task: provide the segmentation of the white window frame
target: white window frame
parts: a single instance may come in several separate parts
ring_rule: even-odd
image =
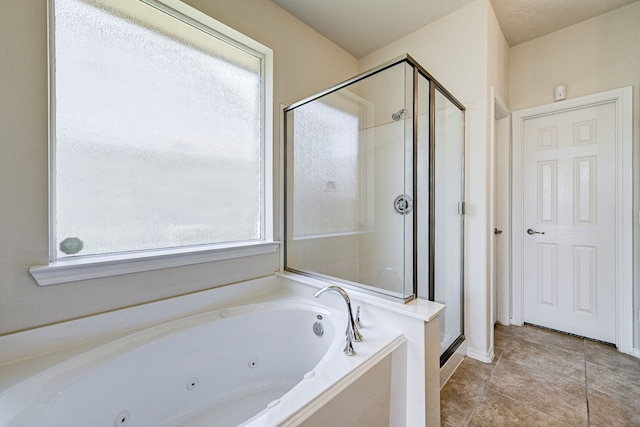
[[[49,147],[50,153],[49,182],[49,264],[34,266],[28,270],[40,286],[71,282],[208,262],[273,253],[277,251],[280,243],[273,240],[273,86],[273,53],[271,49],[178,0],[139,0],[211,35],[256,54],[262,59],[262,108],[264,112],[262,119],[262,151],[263,171],[262,181],[264,198],[262,220],[263,238],[258,241],[189,246],[174,248],[80,257],[64,259],[56,259],[57,245],[55,221],[55,176],[56,172],[54,159],[55,99],[53,55],[54,49],[53,0],[48,0],[49,90]]]

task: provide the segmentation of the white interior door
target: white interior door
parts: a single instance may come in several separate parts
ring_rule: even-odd
[[[616,105],[612,101],[600,104],[528,118],[523,122],[523,228],[513,231],[523,233],[523,317],[526,322],[613,343],[616,341]]]

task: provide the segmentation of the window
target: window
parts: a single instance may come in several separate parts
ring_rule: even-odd
[[[101,256],[128,258],[153,254],[204,250],[260,244],[271,240],[271,157],[270,150],[271,130],[271,50],[175,0],[52,0],[51,91],[51,262]]]

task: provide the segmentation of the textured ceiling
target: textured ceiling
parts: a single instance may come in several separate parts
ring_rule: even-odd
[[[550,33],[637,1],[638,0],[491,0],[495,12],[506,39],[510,46],[516,45]]]
[[[356,57],[360,58],[476,0],[271,0]],[[491,0],[500,25],[510,46],[522,43],[639,0]]]

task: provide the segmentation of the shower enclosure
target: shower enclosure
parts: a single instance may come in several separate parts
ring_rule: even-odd
[[[441,319],[441,364],[463,340],[463,271],[464,157],[464,107],[410,56],[405,55],[323,92],[287,107],[285,115],[285,269],[366,290],[405,302],[418,297],[444,303],[448,307]]]

